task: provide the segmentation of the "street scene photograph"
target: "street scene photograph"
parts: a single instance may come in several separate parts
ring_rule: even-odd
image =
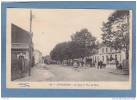
[[[10,34],[11,44],[10,48],[11,52],[11,61],[10,71],[11,81],[16,82],[57,82],[61,81],[66,82],[79,82],[83,81],[84,82],[88,81],[89,82],[95,81],[115,82],[119,81],[122,82],[129,81],[131,73],[131,39],[132,41],[131,34],[131,13],[133,13],[129,10],[103,9],[40,9],[18,8],[8,8],[7,13],[7,25],[10,30],[8,30]]]

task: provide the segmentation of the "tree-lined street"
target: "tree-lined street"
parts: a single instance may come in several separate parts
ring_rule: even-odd
[[[43,31],[40,36],[45,38],[38,38],[34,39],[31,28],[32,20],[32,10],[30,10],[30,31],[29,33],[25,30],[17,26],[12,32],[13,33],[13,37],[17,37],[19,33],[24,35],[23,40],[18,43],[18,40],[21,40],[20,36],[15,39],[17,43],[15,49],[15,44],[13,40],[12,47],[13,47],[12,52],[12,58],[13,56],[12,63],[12,80],[35,81],[127,81],[129,78],[129,23],[129,19],[130,15],[128,10],[116,10],[112,12],[104,19],[100,20],[99,25],[100,23],[99,30],[96,26],[96,31],[91,31],[95,29],[84,26],[86,22],[77,23],[77,26],[81,26],[77,29],[75,29],[68,32],[64,30],[63,34],[59,34],[59,30],[63,30],[67,28],[63,26],[56,31],[53,31],[54,35],[46,40],[50,40],[45,43],[46,37],[50,35],[47,30]],[[39,43],[40,47],[33,46],[33,41],[35,45],[39,42],[36,40],[41,40],[44,42]],[[26,48],[24,52],[25,45],[26,45],[30,46],[30,51]],[[68,34],[62,40],[60,37],[63,37],[64,34]],[[73,15],[72,11],[70,12],[77,20],[77,15]],[[90,27],[94,24],[92,23],[88,23]],[[43,36],[44,34],[43,32],[48,33],[47,35]],[[18,52],[17,49],[21,47],[22,47]],[[54,28],[52,25],[50,30]],[[56,39],[57,35],[59,37],[56,41]],[[23,46],[21,45],[24,43],[26,44]],[[91,16],[95,15],[91,13]],[[59,17],[65,17],[64,15]],[[21,77],[15,77],[19,75]],[[27,40],[29,42],[26,42],[26,38]],[[13,73],[18,73],[14,75]],[[86,12],[80,11],[84,13]]]

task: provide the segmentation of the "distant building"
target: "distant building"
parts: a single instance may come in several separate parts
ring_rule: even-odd
[[[32,55],[33,50],[32,35],[31,33],[17,26],[18,25],[11,24],[11,80],[14,80],[18,78],[24,77],[24,76],[27,72],[30,76],[30,70],[32,65],[32,61],[33,53]]]
[[[35,64],[42,63],[42,53],[38,50],[34,50],[33,54],[34,56],[34,60]]]
[[[50,59],[52,58],[48,55],[44,56],[43,55],[43,60],[45,64],[57,64],[57,61]]]

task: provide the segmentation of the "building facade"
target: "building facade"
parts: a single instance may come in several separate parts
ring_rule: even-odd
[[[113,68],[117,67],[112,65],[116,65],[116,61],[120,64],[122,64],[123,60],[126,59],[126,54],[124,50],[116,50],[112,48],[105,46],[103,46],[98,49],[98,53],[95,54],[90,57],[91,58],[93,63],[96,64],[100,61],[104,62],[102,63],[106,65],[106,67],[115,67]]]
[[[11,29],[12,27],[11,32],[11,80],[13,80],[23,77],[27,74],[31,75],[30,74],[30,72],[32,65],[33,61],[32,60],[33,54],[33,50],[32,35],[31,33],[21,28],[14,24],[11,24]]]
[[[38,50],[34,50],[33,54],[34,56],[34,60],[35,64],[42,63],[42,53]]]

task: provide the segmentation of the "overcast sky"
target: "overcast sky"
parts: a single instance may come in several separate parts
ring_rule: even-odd
[[[100,28],[102,27],[102,22],[107,20],[107,19],[114,11],[114,10],[88,9],[32,9],[33,18],[32,23],[33,41],[34,45],[34,49],[37,49],[41,51],[43,55],[48,55],[52,49],[53,49],[56,44],[61,42],[68,41],[71,39],[70,36],[77,31],[79,31],[83,28],[87,28],[92,34],[94,36],[100,41],[102,32]],[[30,10],[28,9],[17,9],[9,8],[7,14],[7,24],[9,28],[11,25],[11,23],[13,23],[22,28],[28,31],[29,31],[29,26],[30,22],[29,17],[30,19]]]

